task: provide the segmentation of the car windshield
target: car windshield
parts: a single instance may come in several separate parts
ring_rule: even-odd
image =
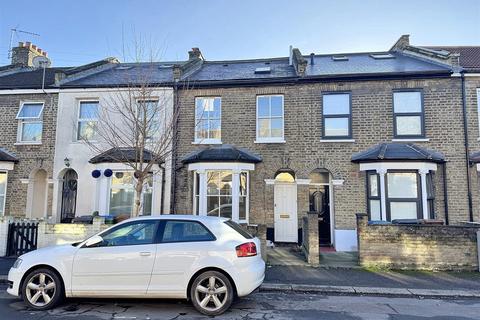
[[[247,239],[251,239],[254,237],[244,229],[237,223],[231,220],[228,220],[224,222],[224,223],[233,229]]]

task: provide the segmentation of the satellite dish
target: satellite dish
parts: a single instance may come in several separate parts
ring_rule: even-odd
[[[44,56],[37,56],[32,59],[32,63],[35,68],[45,68],[50,67],[51,63],[50,59]]]

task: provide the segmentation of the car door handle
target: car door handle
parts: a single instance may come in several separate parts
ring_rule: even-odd
[[[151,252],[140,252],[140,256],[150,256],[151,254]]]

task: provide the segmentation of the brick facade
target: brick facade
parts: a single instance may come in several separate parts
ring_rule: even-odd
[[[366,212],[365,173],[360,172],[358,165],[350,161],[351,155],[381,142],[391,142],[393,138],[392,90],[409,88],[422,89],[424,97],[426,142],[414,142],[420,146],[443,153],[447,161],[447,180],[449,213],[450,223],[454,224],[468,219],[465,156],[463,132],[461,82],[460,78],[439,78],[435,79],[418,79],[337,82],[268,86],[179,90],[179,117],[176,172],[176,213],[192,213],[193,176],[180,161],[182,157],[202,146],[191,144],[194,140],[194,97],[207,96],[220,96],[222,100],[222,143],[246,148],[262,157],[263,161],[250,174],[250,223],[266,223],[268,227],[273,227],[273,185],[265,185],[265,179],[272,179],[279,168],[288,167],[294,170],[297,179],[308,179],[311,171],[317,168],[325,168],[331,172],[333,179],[344,179],[344,184],[335,186],[331,203],[335,211],[333,223],[336,229],[355,230],[355,212]],[[322,142],[322,92],[345,91],[351,92],[352,106],[352,134],[355,142]],[[284,135],[286,142],[278,144],[256,143],[256,96],[264,94],[284,94]],[[440,164],[435,176],[436,199],[434,208],[438,218],[443,219],[445,215],[442,171]],[[308,208],[308,188],[298,186],[298,213],[299,225]]]
[[[0,146],[12,153],[20,160],[15,165],[13,170],[8,172],[7,193],[6,197],[5,214],[15,216],[26,216],[28,182],[23,184],[21,179],[26,179],[33,178],[32,174],[38,169],[44,169],[47,173],[47,179],[52,179],[54,153],[55,151],[55,141],[58,94],[41,94],[28,94],[0,95],[0,116],[1,120],[0,124],[1,136]],[[23,145],[17,144],[17,138],[18,122],[16,119],[21,103],[29,101],[44,101],[44,106],[41,118],[43,121],[42,144],[36,145]],[[48,197],[47,212],[51,212],[52,202],[52,184],[47,184],[48,190]]]

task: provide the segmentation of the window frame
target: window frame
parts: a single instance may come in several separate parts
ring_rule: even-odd
[[[367,208],[368,220],[372,222],[371,215],[371,210],[370,201],[373,200],[378,200],[380,203],[380,221],[383,221],[385,214],[382,210],[381,199],[382,197],[380,187],[380,175],[374,170],[370,170],[366,171],[366,185],[367,189],[366,192],[367,204]],[[372,175],[376,175],[377,185],[377,196],[372,196],[370,193],[370,181],[369,177]]]
[[[406,89],[396,89],[392,90],[392,101],[393,123],[393,133],[394,139],[421,139],[426,137],[425,128],[425,117],[424,100],[424,96],[423,89],[419,88],[414,88],[410,89],[404,88]],[[404,93],[407,92],[416,92],[420,93],[421,112],[417,112],[399,113],[395,112],[395,93]],[[406,135],[405,134],[401,135],[397,134],[397,117],[409,117],[407,116],[413,117],[411,116],[420,117],[421,127],[421,131],[420,135],[416,134]]]
[[[260,143],[281,143],[285,142],[285,99],[284,94],[261,94],[256,96],[256,138],[255,142]],[[282,101],[282,117],[278,116],[272,117],[271,112],[271,97],[281,97]],[[261,97],[269,97],[269,117],[259,117],[259,106],[258,102]],[[272,137],[271,134],[272,128],[271,123],[272,119],[279,119],[282,119],[282,137]],[[259,137],[259,128],[260,130],[259,121],[260,119],[266,119],[270,120],[270,127],[269,129],[270,133],[270,137]]]
[[[421,178],[419,171],[415,169],[410,170],[408,169],[390,169],[386,171],[385,177],[385,194],[386,216],[386,220],[392,222],[391,215],[391,202],[416,202],[417,214],[416,219],[423,219],[422,201],[422,197]],[[417,182],[417,194],[416,198],[390,198],[388,195],[388,173],[415,173]]]
[[[194,100],[194,120],[195,118],[194,127],[194,144],[221,144],[222,134],[222,96],[197,96]],[[220,127],[220,138],[206,138],[202,139],[197,137],[197,126],[200,120],[205,120],[204,118],[200,119],[197,119],[197,101],[200,99],[216,99],[216,98],[220,99],[220,112],[219,117],[212,120],[213,121],[219,121]],[[208,136],[210,136],[210,116],[207,120],[208,124]]]
[[[127,172],[131,172],[133,176],[133,170],[129,170],[115,169],[116,170],[112,170],[112,174],[113,175],[108,178],[108,191],[107,189],[108,202],[107,209],[110,214],[111,204],[111,196],[112,184],[113,176],[118,172],[126,173]],[[144,216],[148,217],[153,215],[154,197],[154,191],[155,187],[154,184],[154,180],[153,173],[151,178],[152,180],[151,195],[152,193],[152,207],[150,210],[151,214],[149,215],[143,215],[144,206],[143,208],[144,201],[144,197],[145,193],[143,191],[142,194],[141,200],[142,212],[142,216]],[[135,187],[133,185],[132,189],[135,191]],[[134,205],[133,203],[133,207],[134,209]],[[130,217],[131,219],[131,214]]]
[[[150,103],[154,102],[156,107],[158,107],[158,112],[160,112],[160,103],[159,99],[155,97],[150,97],[152,98],[140,98],[136,99],[137,106],[136,115],[137,119],[139,119],[140,113],[139,107],[141,103]],[[145,137],[145,141],[148,143],[153,142],[157,137],[158,139],[158,134],[160,133],[160,128],[158,128],[159,132],[154,132],[155,134],[154,135],[150,135]],[[150,120],[156,121],[160,127],[161,123],[161,119],[159,117],[158,119],[159,115],[158,113]],[[150,123],[150,128],[148,129],[152,129]]]
[[[132,244],[120,245],[110,246],[98,245],[90,247],[87,247],[85,242],[84,244],[81,248],[89,249],[94,248],[106,248],[123,247],[130,246],[149,245],[153,245],[157,244],[157,240],[160,224],[160,220],[156,219],[142,219],[140,220],[131,221],[124,223],[123,223],[116,225],[111,228],[105,230],[98,234],[99,236],[103,238],[103,237],[107,232],[110,233],[117,231],[117,230],[126,226],[129,226],[133,224],[138,224],[153,221],[155,224],[155,228],[153,237],[151,243]]]
[[[210,242],[215,241],[218,239],[217,238],[205,224],[200,221],[191,219],[181,219],[170,218],[166,219],[162,219],[159,221],[159,225],[157,231],[155,241],[156,244],[163,244],[182,243],[205,242]],[[180,241],[173,241],[163,242],[163,237],[165,230],[165,229],[167,222],[173,222],[171,221],[186,222],[191,222],[199,224],[207,230],[207,232],[211,235],[212,239],[206,240],[200,240],[192,241],[188,240]]]
[[[27,100],[25,101],[21,101],[19,109],[16,116],[16,120],[18,121],[17,134],[17,139],[16,143],[21,144],[41,144],[43,136],[43,113],[45,106],[45,101],[31,101]],[[22,140],[23,134],[24,123],[35,124],[41,124],[40,138],[38,141],[30,140]],[[38,117],[20,117],[20,114],[23,109],[25,104],[30,104],[37,105],[41,104],[41,108]]]
[[[351,91],[325,91],[321,93],[321,105],[322,127],[322,140],[345,140],[353,138],[352,127],[352,95]],[[325,115],[324,112],[325,108],[324,103],[324,96],[331,95],[344,95],[349,94],[349,114],[343,114]],[[330,119],[332,118],[348,118],[348,135],[343,135],[327,136],[325,133],[325,123],[326,123],[325,119]]]
[[[89,122],[93,121],[97,123],[98,123],[99,119],[98,114],[96,119],[90,118],[80,118],[81,108],[81,104],[84,103],[97,103],[97,112],[101,111],[100,110],[100,103],[99,99],[81,99],[79,100],[78,100],[77,121],[76,132],[75,137],[75,141],[82,141],[86,140],[80,137],[79,138],[80,128],[80,122]],[[97,137],[97,131],[95,130],[94,138],[88,141],[90,141],[95,142]]]
[[[6,178],[5,183],[5,187],[3,197],[3,204],[2,209],[3,207],[3,212],[0,211],[0,216],[5,216],[5,209],[8,187],[8,171],[6,170],[0,170],[0,174],[5,174]]]
[[[231,220],[238,223],[248,223],[249,219],[250,201],[250,170],[241,169],[239,173],[239,188],[240,186],[240,179],[241,173],[246,173],[246,188],[247,186],[246,195],[246,212],[245,219],[240,219],[240,197],[242,197],[239,191],[238,195],[239,207],[239,218],[237,222],[233,218],[233,211],[234,199],[233,194],[234,192],[232,188],[232,192],[231,196],[232,200],[232,215]],[[198,170],[192,170],[193,175],[192,202],[193,214],[199,216],[205,216],[199,213],[200,195],[200,188],[203,188],[200,184],[200,178]],[[206,176],[208,171],[230,171],[232,174],[232,186],[233,187],[233,181],[234,169],[206,169],[204,173]],[[206,199],[204,200],[207,201],[208,199],[207,190],[209,185],[207,184],[205,192]],[[198,184],[198,190],[196,189]]]
[[[477,141],[480,141],[480,87],[477,87],[476,89],[477,107],[477,128],[479,131],[479,132],[478,136]]]

